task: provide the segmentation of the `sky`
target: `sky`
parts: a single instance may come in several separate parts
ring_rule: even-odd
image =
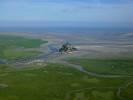
[[[48,26],[66,26],[87,26],[92,27],[101,26],[106,27],[104,26],[113,27],[132,27],[133,25],[133,0],[0,0],[0,26]]]

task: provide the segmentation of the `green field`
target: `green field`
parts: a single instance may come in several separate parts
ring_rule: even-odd
[[[76,64],[83,66],[85,70],[87,70],[91,72],[100,73],[98,74],[103,74],[107,75],[107,74],[111,75],[109,74],[113,74],[118,75],[116,74],[123,75],[133,75],[133,61],[132,59],[128,60],[123,60],[117,59],[113,60],[107,59],[108,60],[102,59],[104,60],[94,59],[78,59],[73,58],[66,60],[71,63]]]
[[[133,81],[129,83],[129,85],[122,89],[122,93],[121,93],[123,97],[127,98],[127,100],[133,100]]]
[[[15,36],[0,35],[0,58],[3,59],[10,60],[14,60],[22,58],[34,56],[40,54],[40,52],[33,50],[29,51],[25,49],[34,48],[38,48],[41,44],[46,43],[47,43],[47,41],[43,41],[39,39],[32,39],[23,37]]]
[[[58,64],[48,64],[47,66],[43,66],[43,64],[39,69],[29,68],[19,70],[3,65],[1,65],[0,70],[0,100],[121,100],[117,94],[119,87],[123,86],[124,88],[123,84],[125,84],[131,81],[133,81],[131,78],[110,78],[112,79],[104,78],[100,78],[89,76],[72,68],[71,67]],[[121,97],[123,98],[127,98],[128,94],[123,96]],[[130,96],[127,100],[132,100],[130,95],[128,96]],[[125,90],[122,92],[126,92],[128,88]],[[39,65],[33,64],[37,67]]]

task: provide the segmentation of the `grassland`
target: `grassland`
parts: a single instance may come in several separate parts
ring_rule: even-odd
[[[127,60],[129,59],[124,60],[123,58],[123,60],[119,59],[112,60],[110,59],[106,59],[108,60],[104,59],[100,60],[101,59],[78,59],[72,58],[66,61],[70,61],[68,62],[76,64],[83,66],[85,70],[87,70],[91,72],[100,73],[98,74],[103,74],[108,75],[106,74],[112,75],[110,74],[121,75],[133,75],[133,60],[131,59]]]
[[[41,52],[37,51],[22,51],[21,49],[21,51],[10,49],[12,50],[5,50],[4,53],[4,58],[10,60],[14,60],[27,58],[30,57],[28,58],[41,54]]]
[[[124,88],[122,88],[122,92],[121,95],[128,100],[133,100],[133,82],[131,82]]]
[[[40,52],[32,50],[30,51],[26,51],[26,49],[31,48],[36,48],[40,46],[42,44],[47,42],[48,41],[43,41],[39,39],[31,39],[23,37],[4,35],[0,35],[0,58],[3,59],[10,60],[14,60],[22,58],[34,56],[40,54]]]
[[[127,78],[116,78],[112,79],[104,78],[100,78],[89,76],[70,67],[66,65],[66,66],[58,64],[48,64],[47,66],[43,66],[43,64],[40,68],[36,69],[32,68],[20,69],[22,70],[13,69],[10,67],[4,65],[0,65],[0,100],[119,100],[121,99],[117,96],[117,92],[119,88],[119,87],[123,85],[123,83],[131,81],[133,79]],[[132,100],[130,98],[126,100]],[[36,66],[37,68],[37,65],[33,65]]]

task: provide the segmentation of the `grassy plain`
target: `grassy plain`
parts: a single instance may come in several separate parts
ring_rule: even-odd
[[[128,100],[133,100],[133,83],[132,81],[129,85],[122,89],[122,91],[121,95],[127,99]]]
[[[42,44],[47,42],[48,41],[43,41],[39,39],[31,39],[23,37],[4,35],[0,35],[0,58],[3,59],[10,60],[14,60],[22,58],[34,56],[40,54],[40,52],[32,50],[30,51],[26,51],[26,49],[31,48],[36,48],[40,46]]]
[[[82,66],[87,70],[91,72],[93,72],[101,74],[106,74],[104,75],[109,74],[109,75],[112,74],[127,75],[133,75],[133,60],[131,59],[127,60],[129,59],[124,60],[126,59],[120,60],[122,59],[117,59],[113,60],[109,59],[101,59],[103,60],[99,59],[78,59],[73,58],[66,60],[69,61],[71,63],[77,64]]]
[[[10,68],[10,67],[3,65],[1,65],[0,70],[0,100],[120,100],[118,96],[117,95],[118,88],[125,83],[125,80],[127,82],[132,79],[128,78],[110,78],[112,79],[104,78],[100,78],[89,76],[70,67],[66,65],[66,66],[58,64],[49,64],[46,66],[41,65],[43,66],[42,67],[37,69],[29,68],[19,70]],[[128,100],[133,100],[129,98]],[[36,66],[37,68],[37,65],[33,65]]]

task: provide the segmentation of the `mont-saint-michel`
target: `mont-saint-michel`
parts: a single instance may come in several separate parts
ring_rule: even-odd
[[[0,70],[0,100],[133,100],[133,19],[132,21],[133,13],[132,11],[133,7],[133,1],[129,0],[80,0],[12,0],[0,0]]]

